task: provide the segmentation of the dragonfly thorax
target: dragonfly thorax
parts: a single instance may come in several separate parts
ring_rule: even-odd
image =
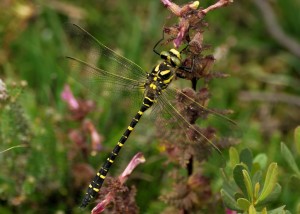
[[[148,94],[155,99],[158,95],[160,95],[163,90],[166,89],[173,79],[175,74],[174,71],[174,67],[165,61],[157,65],[152,69],[151,73],[149,73],[147,77],[147,81],[145,84],[145,88]]]
[[[154,98],[161,94],[161,92],[165,89],[166,89],[173,79],[175,75],[175,69],[177,69],[181,64],[181,56],[180,52],[174,49],[170,49],[169,51],[163,51],[159,54],[164,61],[156,65],[152,70],[147,76],[147,81],[144,85],[147,92],[150,96]]]
[[[168,51],[163,51],[160,53],[160,57],[164,60],[166,60],[164,61],[172,66],[172,67],[177,68],[181,65],[181,56],[180,52],[175,49],[171,49]]]

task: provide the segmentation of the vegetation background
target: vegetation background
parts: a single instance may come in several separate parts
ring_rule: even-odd
[[[68,134],[70,130],[78,128],[78,122],[70,120],[68,107],[61,97],[64,85],[68,80],[66,67],[62,66],[61,59],[68,47],[68,42],[64,33],[65,22],[78,23],[103,43],[145,68],[150,70],[157,61],[157,57],[152,51],[154,44],[160,39],[163,26],[171,22],[169,11],[163,7],[160,1],[132,1],[128,0],[102,1],[40,1],[13,1],[5,0],[0,2],[0,77],[6,85],[10,96],[17,99],[1,110],[0,151],[18,145],[27,145],[0,154],[0,213],[90,213],[77,208],[87,187],[78,177],[84,172],[98,168],[123,131],[132,115],[132,111],[127,104],[128,98],[116,103],[107,102],[99,96],[93,97],[97,107],[88,117],[92,120],[103,139],[104,151],[95,156],[91,156],[87,159],[78,155],[77,147],[70,140]],[[284,142],[294,152],[293,137],[294,130],[300,123],[300,55],[296,48],[284,45],[288,36],[300,44],[300,2],[296,0],[276,0],[270,1],[277,23],[285,34],[282,38],[276,29],[272,34],[266,24],[264,17],[268,14],[266,10],[260,10],[256,0],[248,1],[239,0],[227,7],[210,12],[205,20],[210,24],[203,41],[213,47],[207,51],[213,53],[217,59],[213,69],[230,74],[230,78],[214,80],[210,85],[212,97],[209,107],[231,109],[235,111],[230,117],[238,123],[239,148],[250,147],[254,155],[265,152],[269,162],[277,162],[280,168],[279,183],[284,187],[277,204],[285,204],[292,213],[296,213],[299,202],[300,187],[291,183],[290,177],[292,173],[286,165],[280,154],[280,142]],[[141,213],[158,213],[166,205],[157,198],[168,181],[159,177],[166,169],[158,147],[153,123],[146,120],[140,124],[112,170],[110,175],[117,175],[121,173],[133,155],[140,151],[144,153],[147,160],[131,177],[128,184],[135,184],[138,189],[136,199]],[[86,94],[82,94],[79,87],[70,83],[75,94],[82,99],[87,99]],[[215,2],[211,0],[202,0],[199,6],[206,7]],[[217,189],[219,178],[219,172],[216,166],[215,175]],[[179,5],[187,2],[177,0]],[[226,132],[227,127],[219,127]],[[117,105],[119,111],[114,111]],[[224,151],[225,158],[228,153]]]

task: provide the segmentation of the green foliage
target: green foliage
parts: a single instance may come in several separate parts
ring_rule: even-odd
[[[278,168],[277,163],[271,163],[267,169],[264,167],[260,167],[265,165],[265,161],[262,154],[253,159],[251,150],[245,149],[241,151],[239,157],[237,155],[237,150],[232,147],[230,149],[230,177],[226,176],[224,169],[222,171],[224,183],[221,193],[222,198],[226,206],[230,209],[245,213],[287,213],[284,210],[284,206],[279,208],[267,209],[267,206],[276,200],[281,192],[281,186],[277,183],[278,177]]]
[[[296,127],[296,128],[294,132],[294,142],[296,150],[299,156],[300,152],[300,126]]]
[[[290,150],[288,148],[284,143],[281,143],[281,153],[283,157],[288,164],[289,166],[300,180],[300,173],[299,168],[296,163],[295,159],[292,154]]]
[[[288,169],[292,170],[291,175],[285,175],[285,177],[289,178],[286,184],[286,185],[289,189],[286,191],[297,191],[297,188],[294,188],[300,185],[300,174],[299,167],[300,169],[299,160],[300,154],[298,149],[296,148],[299,148],[300,132],[299,126],[295,128],[294,133],[294,143],[293,145],[295,149],[293,154],[290,150],[286,145],[285,143],[281,143],[281,154],[288,166]],[[300,210],[300,203],[299,198],[296,202],[296,209],[298,213]]]

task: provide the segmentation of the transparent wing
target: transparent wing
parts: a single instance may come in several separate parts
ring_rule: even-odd
[[[202,128],[194,123],[199,118],[205,119],[210,114],[216,115],[220,121],[226,121],[230,124],[235,124],[235,122],[218,112],[207,108],[195,99],[190,97],[189,94],[173,88],[168,88],[158,99],[157,107],[154,110],[155,114],[161,114],[163,117],[159,119],[158,127],[159,129],[159,137],[170,144],[173,147],[179,148],[182,152],[179,156],[180,162],[185,165],[192,155],[200,161],[207,157],[214,150],[221,154],[221,153],[218,147],[215,143],[215,138],[216,130],[211,127]]]
[[[71,76],[73,77],[88,89],[94,90],[93,88],[101,87],[105,87],[106,89],[110,86],[112,87],[111,90],[120,91],[128,90],[130,91],[140,89],[142,93],[144,89],[144,83],[140,81],[124,76],[117,75],[109,71],[109,72],[105,70],[98,68],[93,65],[79,59],[72,57],[65,57],[70,60],[70,67],[72,68],[72,72]]]
[[[179,105],[179,108],[183,108],[187,106],[189,106],[190,110],[192,110],[196,111],[200,114],[203,114],[203,116],[207,116],[205,115],[210,114],[217,116],[222,120],[227,122],[232,125],[237,126],[237,123],[233,120],[223,115],[229,112],[219,112],[215,110],[205,107],[208,97],[205,92],[201,93],[204,95],[197,95],[197,93],[193,90],[189,88],[181,90],[175,88],[169,87],[167,91],[166,92],[166,96],[170,99],[177,100],[177,105]]]
[[[69,60],[70,71],[69,75],[75,79],[76,81],[80,83],[94,95],[102,95],[104,92],[110,100],[117,99],[122,95],[130,96],[135,106],[140,106],[143,95],[144,85],[143,85],[147,77],[147,73],[140,67],[133,62],[121,56],[101,43],[89,33],[77,25],[73,24],[67,24],[66,29],[69,40],[71,43],[71,47],[75,48],[70,55],[65,57]]]
[[[96,38],[79,26],[75,24],[69,24],[66,26],[66,30],[72,44],[77,47],[78,51],[87,50],[89,51],[89,64],[93,64],[94,67],[98,67],[104,70],[106,70],[118,76],[123,76],[137,80],[143,80],[146,76],[146,72],[139,66],[133,62],[126,58],[121,56],[112,50],[101,43]]]

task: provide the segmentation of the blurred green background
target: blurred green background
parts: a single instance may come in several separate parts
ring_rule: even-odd
[[[96,97],[97,111],[92,112],[88,117],[93,121],[104,140],[106,150],[98,156],[90,156],[87,160],[79,155],[67,134],[70,129],[78,128],[78,123],[68,118],[69,111],[66,104],[60,96],[67,79],[67,67],[62,65],[61,58],[67,50],[68,42],[64,32],[65,22],[77,23],[105,44],[149,71],[157,61],[157,57],[152,51],[153,46],[160,39],[163,25],[172,25],[176,19],[168,19],[170,15],[169,11],[163,7],[159,0],[87,1],[13,1],[5,0],[0,2],[0,78],[6,83],[9,94],[18,99],[7,108],[1,110],[0,151],[16,145],[24,144],[28,147],[14,149],[0,154],[0,213],[89,213],[88,209],[84,211],[77,208],[87,187],[73,177],[79,176],[74,166],[83,163],[90,163],[93,168],[97,169],[126,127],[131,115],[125,100],[117,104]],[[279,150],[281,141],[287,142],[288,147],[293,148],[293,132],[296,126],[300,124],[300,58],[281,44],[282,42],[270,35],[262,15],[254,1],[236,1],[229,6],[210,12],[205,20],[210,24],[204,35],[204,42],[212,47],[208,52],[214,54],[217,59],[213,69],[230,74],[230,78],[214,80],[210,85],[212,97],[209,107],[235,110],[230,117],[238,123],[239,148],[250,147],[254,154],[266,153],[270,161],[277,161],[282,168],[281,183],[284,187],[280,203],[285,204],[290,211],[295,210],[300,190],[299,186],[291,188],[288,176],[284,175],[285,168]],[[155,143],[155,126],[146,120],[137,129],[133,137],[124,149],[111,173],[117,176],[136,152],[142,151],[148,161],[138,169],[129,182],[137,186],[138,191],[136,200],[141,213],[158,213],[165,206],[158,198],[167,176],[160,176],[165,169],[164,162]],[[275,0],[270,2],[279,25],[286,34],[300,43],[300,2],[296,0]],[[71,88],[77,96],[87,99],[80,91],[80,87],[75,85]],[[205,7],[215,2],[210,0],[200,1],[200,6]],[[113,111],[116,105],[120,106],[118,111]],[[180,5],[186,1],[175,1]],[[219,173],[216,169],[216,178]]]

